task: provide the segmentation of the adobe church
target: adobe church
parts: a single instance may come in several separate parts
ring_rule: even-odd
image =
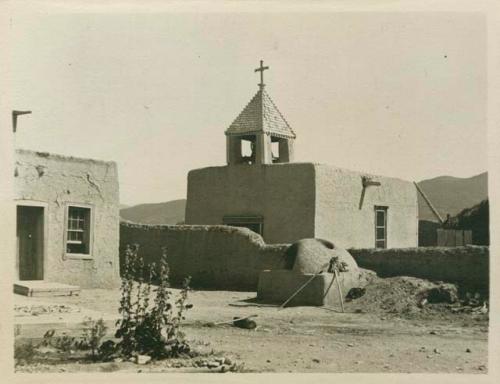
[[[293,151],[296,135],[266,91],[262,73],[267,69],[262,64],[255,71],[260,73],[261,79],[258,91],[225,132],[227,165],[193,170],[189,171],[186,212],[186,224],[214,225],[222,224],[249,228],[262,235],[266,243],[290,243],[305,238],[326,238],[345,248],[382,248],[415,247],[418,240],[417,191],[411,182],[398,179],[365,174],[322,164],[293,162]]]

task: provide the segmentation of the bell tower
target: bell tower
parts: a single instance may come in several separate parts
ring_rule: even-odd
[[[269,67],[264,65],[261,59],[260,67],[255,69],[255,72],[260,72],[259,90],[225,132],[226,138],[226,145],[227,165],[233,165],[244,164],[251,165],[255,164],[259,165],[266,164],[293,162],[293,142],[296,136],[290,126],[265,90],[264,73]]]

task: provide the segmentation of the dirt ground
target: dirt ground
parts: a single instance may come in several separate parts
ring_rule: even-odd
[[[428,283],[418,279],[400,277],[387,279],[377,279],[368,286],[365,296],[345,304],[346,313],[341,313],[339,308],[309,307],[293,307],[280,310],[275,306],[257,304],[254,300],[256,292],[191,291],[188,301],[195,306],[187,312],[183,330],[194,349],[208,356],[224,356],[239,363],[243,372],[334,372],[453,373],[487,373],[488,343],[488,314],[453,313],[447,304],[428,304],[421,308],[417,306],[417,293]],[[87,364],[69,361],[64,363],[39,363],[16,366],[16,372],[126,371],[143,372],[197,371],[188,362],[162,361],[140,366],[130,362],[117,362]],[[79,296],[49,298],[56,304],[76,305],[107,313],[117,313],[120,294],[118,290],[96,290],[83,290]],[[209,324],[255,314],[258,327],[254,330],[237,328],[229,324],[213,326]],[[30,298],[34,302],[47,299]]]

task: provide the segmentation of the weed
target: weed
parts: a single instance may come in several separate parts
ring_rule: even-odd
[[[191,304],[186,304],[189,289],[190,277],[185,279],[179,296],[175,301],[171,290],[169,290],[169,270],[166,247],[162,249],[162,255],[159,265],[153,263],[146,267],[142,257],[138,255],[139,245],[126,246],[125,253],[123,274],[121,288],[120,313],[122,317],[117,322],[117,331],[115,335],[120,340],[116,345],[117,354],[126,358],[138,355],[147,355],[154,358],[161,358],[176,357],[190,352],[190,348],[179,328],[184,317],[184,311],[191,308]],[[157,286],[153,286],[153,281],[157,282]],[[151,304],[151,296],[155,296]]]
[[[16,365],[20,364],[29,363],[33,358],[35,354],[35,347],[31,341],[27,342],[29,343],[19,344],[21,345],[15,345],[14,353],[14,357]]]

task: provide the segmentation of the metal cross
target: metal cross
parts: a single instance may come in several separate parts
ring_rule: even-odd
[[[263,73],[265,70],[269,69],[269,66],[263,66],[263,60],[260,60],[260,67],[255,69],[254,72],[260,72],[260,84],[258,84],[260,88],[263,88],[265,85],[263,79],[264,76]]]

